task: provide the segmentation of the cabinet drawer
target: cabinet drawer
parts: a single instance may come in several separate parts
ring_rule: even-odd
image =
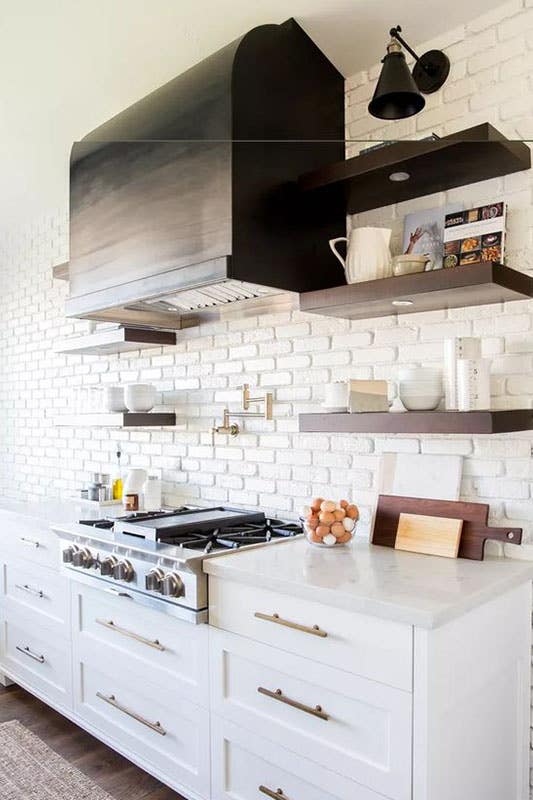
[[[45,567],[39,567],[28,562],[13,558],[3,565],[2,588],[3,604],[7,611],[10,609],[36,613],[42,616],[43,623],[54,624],[60,627],[59,635],[67,636],[69,619],[69,596],[67,579],[60,573]]]
[[[211,686],[213,711],[235,723],[256,732],[290,750],[377,792],[399,800],[409,800],[411,788],[411,694],[257,643],[252,647],[247,639],[218,631],[211,631]]]
[[[34,689],[50,700],[66,708],[71,708],[71,655],[69,641],[55,637],[55,628],[36,624],[35,616],[8,613],[2,617],[0,642],[1,664],[12,678],[18,678],[31,689]]]
[[[211,722],[212,736],[212,800],[267,800],[276,796],[277,800],[385,800],[383,796],[353,781],[323,768],[315,762],[299,756],[253,733],[214,715]]]
[[[136,604],[133,598],[108,593],[103,588],[86,586],[72,580],[75,649],[80,660],[94,659],[96,664],[112,662],[124,670],[136,674],[142,681],[146,675],[163,686],[172,687],[172,691],[183,694],[192,702],[208,706],[208,634],[207,625],[195,625]]]
[[[81,717],[101,731],[110,741],[135,756],[150,770],[174,786],[187,787],[208,798],[210,765],[209,748],[209,716],[208,711],[175,694],[172,684],[157,685],[149,680],[140,680],[127,672],[127,667],[106,658],[104,671],[90,663],[77,663],[75,710]]]
[[[52,530],[38,521],[9,515],[1,519],[2,529],[2,550],[17,558],[57,570],[59,569],[59,547],[58,538]]]
[[[412,628],[406,625],[359,614],[241,584],[209,578],[209,624],[337,668],[408,691],[412,690]]]

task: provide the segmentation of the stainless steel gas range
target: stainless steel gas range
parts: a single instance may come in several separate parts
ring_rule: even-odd
[[[121,517],[92,520],[80,520],[78,524],[53,527],[60,538],[62,569],[70,574],[75,573],[78,580],[130,599],[197,624],[206,622],[208,605],[207,578],[202,569],[202,562],[205,558],[236,549],[261,546],[301,534],[301,527],[297,524],[269,518],[259,511],[245,511],[228,507],[198,508],[186,506],[169,511],[132,513]]]

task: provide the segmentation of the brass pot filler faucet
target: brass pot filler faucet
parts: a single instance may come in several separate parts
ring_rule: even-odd
[[[272,393],[268,392],[263,396],[255,397],[250,396],[249,384],[242,385],[242,411],[231,411],[226,407],[223,412],[223,420],[222,425],[211,427],[212,441],[214,446],[214,442],[215,434],[237,436],[240,432],[240,426],[236,423],[230,422],[230,417],[258,417],[267,420],[272,420],[272,413],[273,397]],[[264,404],[264,410],[255,412],[249,410],[251,404]]]

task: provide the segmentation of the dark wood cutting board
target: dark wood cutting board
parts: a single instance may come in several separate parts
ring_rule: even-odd
[[[489,506],[484,504],[456,501],[436,500],[380,494],[374,524],[371,542],[375,544],[394,548],[400,513],[406,513],[460,519],[464,520],[458,557],[475,560],[483,560],[485,543],[487,539],[500,541],[509,544],[520,544],[522,540],[522,528],[500,527],[488,527]]]

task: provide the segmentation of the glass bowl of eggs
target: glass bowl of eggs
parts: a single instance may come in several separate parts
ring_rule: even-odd
[[[330,547],[348,545],[353,539],[359,515],[359,511],[356,505],[345,500],[336,501],[319,498],[314,498],[309,506],[304,508],[304,515],[301,519],[306,537],[308,542],[318,547]]]

